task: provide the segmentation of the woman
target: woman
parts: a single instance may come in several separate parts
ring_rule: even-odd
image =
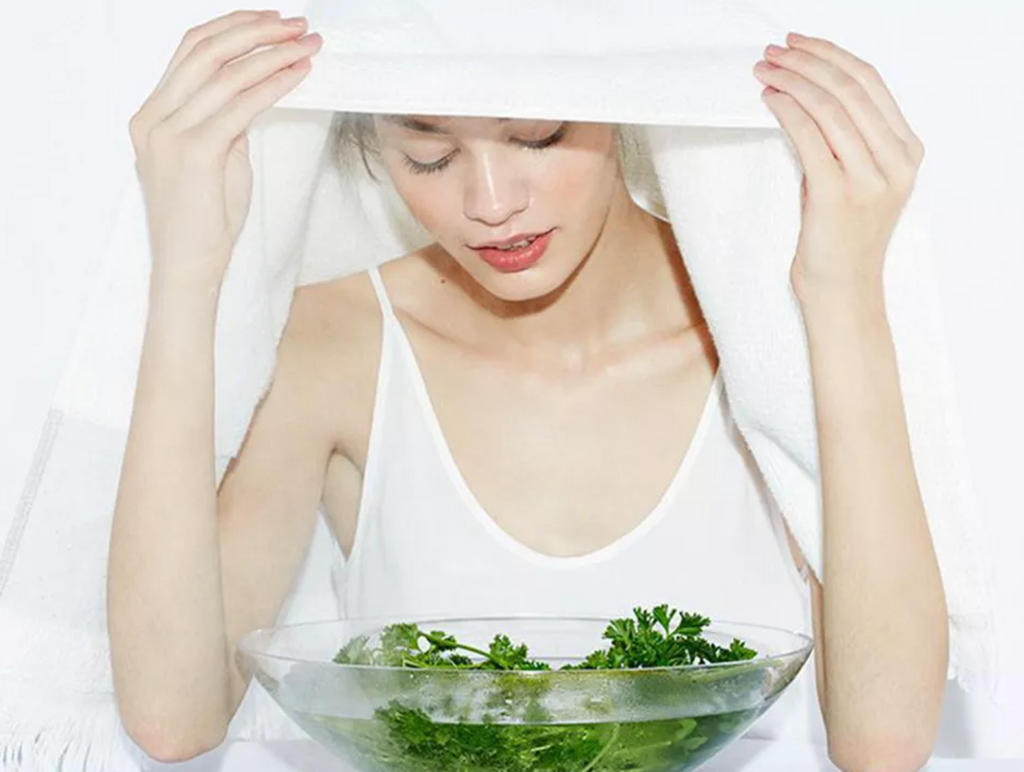
[[[251,182],[245,131],[252,120],[303,79],[320,44],[301,19],[282,21],[275,12],[236,12],[188,32],[160,83],[130,123],[146,200],[153,257],[149,315],[109,554],[109,622],[116,691],[127,731],[149,754],[164,761],[190,757],[219,744],[246,687],[231,652],[242,633],[272,623],[296,578],[321,504],[361,592],[400,598],[411,610],[432,589],[485,587],[482,597],[502,609],[528,581],[538,595],[596,581],[661,594],[673,551],[672,528],[713,528],[741,509],[726,493],[747,490],[738,445],[727,458],[726,423],[716,424],[719,362],[668,225],[633,204],[622,180],[615,126],[551,121],[377,115],[357,131],[363,146],[372,141],[395,188],[436,243],[376,270],[298,289],[280,348],[275,379],[218,491],[213,464],[213,331],[219,288],[248,207]],[[876,71],[828,41],[790,36],[788,49],[769,49],[753,75],[769,86],[764,97],[793,141],[805,171],[802,229],[791,273],[808,334],[821,452],[827,585],[806,577],[816,636],[817,688],[832,757],[843,770],[917,770],[930,754],[938,722],[947,663],[946,612],[942,586],[912,465],[881,281],[886,246],[924,153]],[[757,585],[780,565],[751,547],[755,524],[737,521],[732,540],[694,538],[696,552],[718,550],[714,561],[758,559]],[[609,558],[574,580],[554,567],[594,563]],[[722,462],[707,474],[686,476],[694,464]],[[789,539],[792,561],[802,568],[804,558]]]

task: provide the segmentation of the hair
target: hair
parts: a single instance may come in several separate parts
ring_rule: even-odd
[[[330,129],[330,145],[335,162],[344,170],[349,170],[355,162],[357,153],[370,177],[376,182],[380,182],[370,165],[371,156],[376,163],[381,163],[381,155],[372,114],[339,112],[333,117]]]

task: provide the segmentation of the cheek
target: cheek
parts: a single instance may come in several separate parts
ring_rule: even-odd
[[[557,161],[544,167],[544,197],[548,203],[564,212],[572,212],[576,217],[587,219],[589,215],[596,217],[602,216],[614,191],[617,174],[618,147],[612,134],[591,132],[598,135],[585,137],[588,141],[584,146],[557,151]]]
[[[444,175],[425,175],[422,180],[412,176],[403,170],[397,170],[392,176],[396,190],[403,200],[413,216],[427,231],[436,236],[442,238],[457,227],[458,206],[458,192],[451,183],[443,180]]]
[[[610,194],[615,177],[613,165],[605,158],[595,153],[572,153],[564,164],[560,164],[556,174],[550,175],[544,188],[549,192],[551,201],[572,209],[589,208],[594,202],[606,199]]]

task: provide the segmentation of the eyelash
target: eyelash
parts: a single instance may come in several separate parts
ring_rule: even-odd
[[[428,174],[440,172],[450,163],[452,156],[451,154],[437,162],[430,164],[422,164],[415,161],[403,154],[403,161],[406,167],[414,173],[421,174]],[[536,141],[519,141],[520,145],[527,149],[542,150],[555,145],[563,139],[566,132],[567,124],[563,123],[556,131],[547,137]]]

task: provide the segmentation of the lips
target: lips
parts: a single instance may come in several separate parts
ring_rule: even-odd
[[[538,262],[544,255],[551,240],[554,229],[534,236],[520,235],[497,243],[510,245],[506,248],[490,247],[474,248],[482,260],[501,273],[515,273],[526,270]],[[525,245],[517,247],[511,245],[526,241]]]
[[[502,240],[493,241],[478,245],[471,246],[474,250],[491,249],[506,249],[515,245],[526,246],[519,243],[522,242],[532,242],[547,232],[539,232],[537,233],[522,233],[514,235]]]

